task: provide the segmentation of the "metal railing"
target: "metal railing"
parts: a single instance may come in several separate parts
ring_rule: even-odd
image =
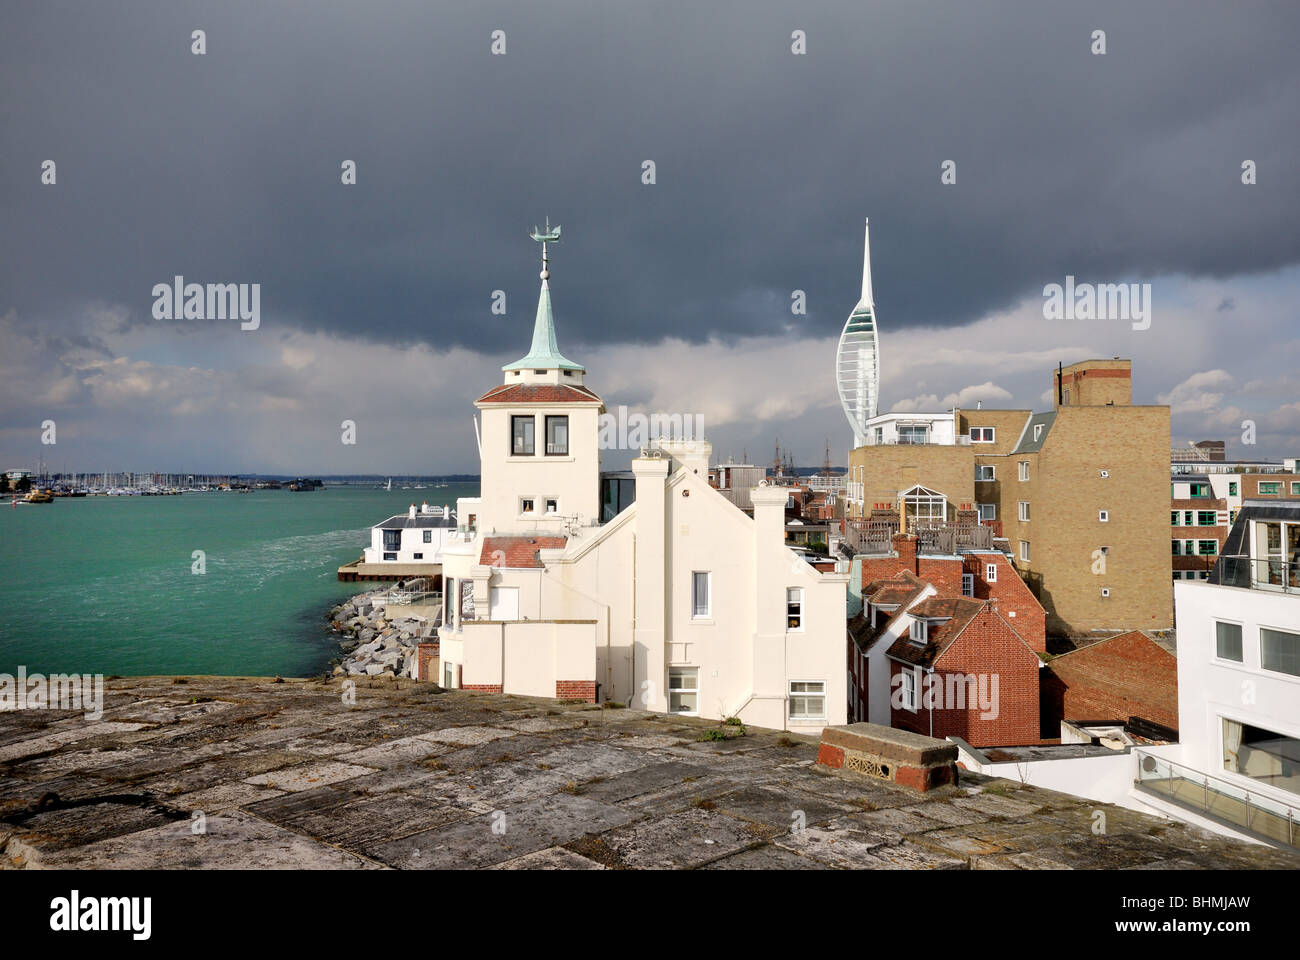
[[[393,589],[375,597],[375,602],[385,604],[401,605],[422,604],[438,604],[442,602],[443,596],[441,591]]]
[[[1300,848],[1300,810],[1261,794],[1141,750],[1133,750],[1137,765],[1136,787],[1166,799],[1180,806],[1286,846]]]
[[[1280,557],[1266,558],[1224,554],[1219,559],[1221,584],[1227,585],[1285,592],[1300,592],[1300,562],[1286,560]]]

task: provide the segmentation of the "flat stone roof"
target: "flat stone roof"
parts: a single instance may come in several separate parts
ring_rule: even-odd
[[[208,869],[218,867],[371,869],[490,868],[782,868],[1297,868],[1300,858],[1110,806],[1104,835],[1092,834],[1096,802],[963,772],[961,783],[922,794],[892,784],[816,768],[816,739],[750,728],[745,736],[713,742],[699,739],[716,726],[704,720],[514,696],[442,691],[432,683],[358,678],[348,706],[341,681],[194,677],[109,680],[104,715],[92,722],[78,712],[37,710],[0,713],[0,866],[23,867]],[[194,833],[195,812],[204,813],[205,832]]]

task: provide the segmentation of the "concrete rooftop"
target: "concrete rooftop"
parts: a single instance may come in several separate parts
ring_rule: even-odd
[[[135,678],[109,681],[104,716],[93,723],[78,713],[36,710],[0,714],[0,868],[573,868],[821,869],[826,868],[1297,868],[1293,855],[1203,834],[1195,829],[1051,792],[963,774],[962,784],[926,794],[815,769],[813,742],[753,728],[743,737],[713,743],[697,739],[713,725],[704,721],[519,697],[451,692],[411,681],[358,679],[353,707],[343,703],[341,681],[220,678]],[[1092,833],[1096,810],[1105,810],[1105,835]]]

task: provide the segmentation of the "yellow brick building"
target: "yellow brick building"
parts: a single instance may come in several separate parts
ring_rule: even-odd
[[[956,521],[964,510],[977,510],[980,521],[1003,535],[1016,565],[1047,611],[1048,633],[1070,635],[1137,629],[1166,629],[1172,626],[1172,587],[1167,513],[1170,412],[1167,406],[1133,406],[1130,360],[1087,360],[1053,371],[1054,404],[1052,411],[961,409],[934,415],[882,415],[883,429],[850,455],[850,478],[856,498],[850,515],[862,518],[882,509],[909,515]]]

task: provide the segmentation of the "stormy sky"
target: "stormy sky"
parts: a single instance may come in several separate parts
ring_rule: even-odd
[[[565,228],[550,265],[560,344],[611,408],[700,414],[719,454],[768,460],[778,436],[802,464],[819,464],[826,441],[841,464],[849,435],[832,379],[835,338],[859,294],[863,216],[871,217],[874,286],[885,363],[882,411],[984,404],[1043,408],[1054,365],[1100,355],[1134,358],[1135,402],[1172,404],[1175,442],[1222,437],[1237,458],[1300,454],[1300,194],[1295,189],[1300,10],[1294,3],[1119,2],[725,3],[142,2],[9,4],[0,55],[0,466],[63,469],[333,473],[478,472],[470,405],[528,345],[537,295],[538,251],[526,232],[548,215]],[[260,283],[261,327],[244,332],[237,321],[154,319],[152,288],[179,275],[198,283]],[[1135,330],[1127,320],[1045,320],[1042,288],[1069,275],[1088,283],[1151,283],[1151,329]],[[357,422],[357,444],[340,443],[342,420]],[[40,444],[43,420],[57,423],[57,444]],[[356,185],[341,183],[342,162],[356,162]],[[1241,444],[1244,420],[1256,423],[1256,445]],[[791,313],[794,290],[806,293],[807,314]],[[493,291],[506,292],[506,315],[492,313]],[[1258,182],[1242,184],[1242,162],[1253,161]],[[192,53],[193,30],[205,31],[206,53]],[[792,53],[792,32],[805,32],[806,54]],[[955,163],[956,183],[940,183],[943,162]],[[1105,31],[1105,55],[1093,54],[1093,31]],[[56,183],[41,183],[46,160],[55,161]]]

